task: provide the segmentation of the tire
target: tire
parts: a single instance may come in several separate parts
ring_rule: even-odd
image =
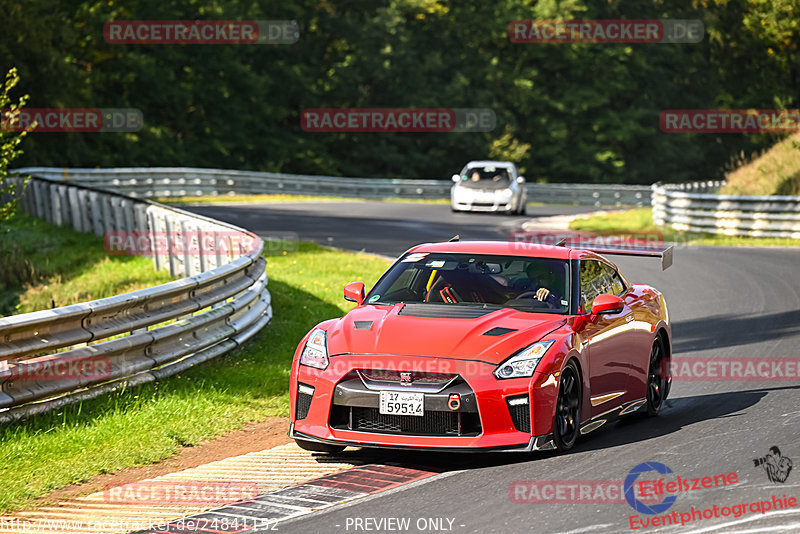
[[[559,382],[559,389],[553,426],[553,441],[556,449],[563,452],[567,451],[573,447],[580,433],[581,383],[577,367],[574,362],[570,361],[562,372]]]
[[[523,201],[519,209],[519,214],[522,215],[526,215],[527,211],[527,202],[525,201]]]
[[[345,446],[334,445],[298,439],[295,439],[296,444],[302,449],[313,452],[321,452],[323,453],[334,454],[342,452],[345,448]]]
[[[667,383],[667,361],[664,348],[660,338],[656,338],[653,344],[649,358],[647,384],[646,396],[647,416],[653,416],[658,415],[668,392]]]

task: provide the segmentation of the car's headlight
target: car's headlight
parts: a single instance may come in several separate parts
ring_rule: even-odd
[[[325,331],[317,328],[312,332],[307,341],[300,358],[300,364],[324,370],[329,364]]]
[[[536,342],[527,347],[500,364],[494,372],[496,378],[501,379],[525,377],[531,377],[538,363],[547,350],[555,342],[552,340]]]
[[[500,190],[496,192],[496,194],[499,198],[504,199],[509,199],[513,196],[513,192],[511,189],[507,188],[506,189]]]

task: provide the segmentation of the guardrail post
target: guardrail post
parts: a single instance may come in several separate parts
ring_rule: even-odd
[[[103,228],[103,216],[102,195],[95,191],[88,191],[88,202],[87,206],[91,223],[91,227],[94,234],[98,236],[103,236],[104,233]]]
[[[195,250],[198,245],[196,240],[197,232],[189,220],[181,219],[177,223],[181,230],[183,247],[183,257],[185,272],[185,276],[192,276],[200,273],[198,257],[199,250]]]
[[[47,203],[44,207],[43,212],[44,219],[48,222],[55,223],[55,216],[54,214],[57,208],[57,202],[56,198],[58,194],[56,184],[47,184],[46,189],[46,194],[45,196]]]
[[[117,231],[122,232],[126,230],[125,225],[125,220],[122,205],[122,199],[115,195],[109,195],[109,202],[111,218],[112,231]]]
[[[179,274],[188,275],[182,268],[183,267],[179,262],[178,257],[178,253],[175,249],[175,242],[182,238],[180,231],[175,228],[180,226],[175,222],[172,217],[166,216],[164,219],[167,244],[167,253],[170,275],[174,277]]]

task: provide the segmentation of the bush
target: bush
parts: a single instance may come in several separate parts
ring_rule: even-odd
[[[18,132],[13,127],[16,118],[29,97],[25,94],[15,105],[9,95],[10,91],[20,81],[15,67],[8,71],[4,84],[0,88],[0,222],[9,219],[16,211],[19,196],[23,191],[17,191],[17,185],[8,182],[8,166],[13,159],[23,153],[18,147],[22,140],[35,125]],[[4,258],[0,260],[1,269],[6,255],[0,250]]]

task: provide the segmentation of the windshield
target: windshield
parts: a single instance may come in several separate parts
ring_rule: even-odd
[[[504,167],[484,166],[469,167],[466,171],[462,172],[462,182],[487,184],[489,183],[507,185],[511,182],[509,169]]]
[[[567,313],[569,300],[568,275],[568,264],[565,260],[508,256],[441,253],[410,253],[393,266],[371,291],[367,301],[371,304],[420,303],[508,307],[524,311]]]

